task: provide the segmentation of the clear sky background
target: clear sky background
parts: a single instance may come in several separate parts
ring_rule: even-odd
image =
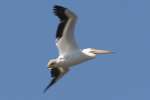
[[[150,100],[150,5],[150,0],[72,0],[4,0],[0,0],[0,100]],[[45,94],[43,94],[43,90],[50,80],[50,75],[47,69],[47,65],[48,59],[57,57],[57,49],[55,45],[55,34],[58,22],[58,19],[52,14],[52,7],[56,4],[63,5],[73,10],[79,17],[75,33],[76,39],[82,49],[83,48],[93,47],[95,48],[112,50],[117,53],[110,55],[97,56],[97,58],[93,60],[75,67],[62,79],[56,84]]]

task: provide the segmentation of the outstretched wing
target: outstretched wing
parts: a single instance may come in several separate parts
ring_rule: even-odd
[[[52,68],[51,71],[51,76],[53,79],[51,81],[44,90],[44,93],[53,85],[63,76],[64,76],[64,74],[68,72],[68,69],[63,67],[54,67],[56,68]]]
[[[54,13],[60,20],[60,24],[59,22],[58,28],[56,32],[56,44],[58,48],[59,52],[59,55],[68,55],[66,54],[76,51],[74,50],[79,50],[79,49],[74,38],[74,29],[77,18],[77,17],[73,12],[66,8],[58,5],[55,5],[53,11],[54,9]]]

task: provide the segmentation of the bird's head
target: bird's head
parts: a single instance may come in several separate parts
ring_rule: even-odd
[[[57,60],[55,59],[50,59],[48,62],[48,69],[49,69],[53,68],[57,66]]]

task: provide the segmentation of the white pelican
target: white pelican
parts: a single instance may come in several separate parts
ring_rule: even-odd
[[[96,54],[111,54],[112,52],[108,50],[98,50],[93,48],[89,48],[81,50],[76,43],[74,36],[74,29],[77,18],[77,16],[70,10],[64,7],[57,5],[56,4],[53,8],[54,14],[59,18],[60,22],[58,26],[58,28],[56,34],[56,46],[57,46],[59,51],[59,55],[58,58],[54,59],[50,59],[48,63],[48,68],[51,72],[52,80],[49,84],[45,89],[44,91],[45,93],[48,89],[50,87],[59,80],[62,76],[68,72],[71,66],[79,64],[85,61],[90,60],[96,57]]]

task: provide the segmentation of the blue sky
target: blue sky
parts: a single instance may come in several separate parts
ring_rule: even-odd
[[[75,1],[67,0],[1,0],[0,3],[0,80],[0,100],[70,100],[121,100],[150,100],[150,67],[150,45],[149,47],[150,39],[150,12],[149,14],[150,6],[149,7],[150,0],[91,0],[87,1],[83,0],[73,0]],[[56,84],[45,94],[41,93],[50,80],[50,75],[47,69],[47,63],[48,59],[57,57],[57,49],[55,45],[55,33],[58,23],[58,19],[52,14],[52,8],[54,4],[60,4],[73,10],[79,17],[76,27],[75,33],[76,39],[82,49],[83,48],[93,47],[95,48],[113,50],[117,54],[97,56],[97,58],[93,60],[75,67],[62,79]]]

